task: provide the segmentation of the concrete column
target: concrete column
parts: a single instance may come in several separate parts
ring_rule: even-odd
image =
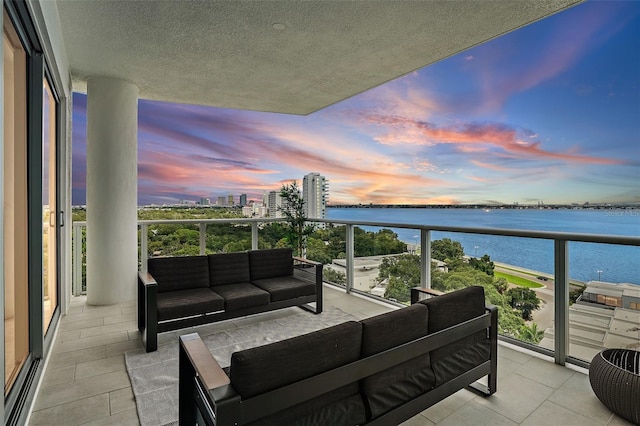
[[[136,284],[138,264],[137,235],[137,112],[138,89],[135,85],[122,80],[104,77],[89,78],[87,85],[87,238],[86,246],[87,280],[87,303],[93,305],[107,305],[135,299],[137,295]]]

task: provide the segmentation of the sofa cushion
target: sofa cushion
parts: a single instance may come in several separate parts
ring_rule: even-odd
[[[463,338],[431,352],[431,362],[436,378],[436,387],[475,366],[479,365],[488,360],[490,356],[490,343],[486,336],[486,332],[482,330],[474,334]],[[463,289],[421,301],[429,310],[429,333],[433,333],[474,318],[485,313],[485,307],[484,288],[479,286],[471,286]]]
[[[368,377],[362,380],[362,389],[369,416],[375,418],[430,390],[435,385],[435,377],[430,365],[430,358],[428,353]],[[425,305],[416,304],[411,306],[366,319],[361,321],[363,329],[362,356],[366,357],[384,351],[427,335],[428,331],[428,310]]]
[[[357,360],[360,356],[362,331],[361,323],[350,321],[338,325],[285,340],[237,352],[232,354],[229,372],[231,383],[243,400],[318,374]],[[359,394],[359,382],[354,382],[255,422],[257,424],[280,425],[284,424],[309,425],[346,425],[363,424],[365,420],[364,404]]]
[[[210,286],[216,286],[237,283],[248,283],[250,280],[249,257],[248,252],[239,252],[237,253],[229,253],[213,254],[208,256]]]
[[[270,296],[269,293],[249,283],[235,283],[237,284],[220,285],[215,287],[215,292],[224,298],[225,305],[225,310],[231,311],[250,307],[269,304],[270,300]]]
[[[316,287],[314,283],[310,283],[291,276],[283,276],[275,278],[271,278],[256,280],[252,280],[252,284],[268,292],[271,296],[271,301],[273,302],[291,299],[299,297],[315,295],[316,293]]]
[[[277,248],[279,249],[257,250],[249,251],[251,282],[257,280],[282,276],[293,275],[293,264],[292,249],[288,248]]]
[[[362,326],[358,322],[350,321],[335,326],[269,344],[240,351],[232,354],[230,366],[230,379],[235,390],[245,399],[318,374],[359,359],[361,350]]]
[[[224,310],[224,299],[219,295],[208,288],[200,288],[198,289],[178,290],[170,292],[158,293],[157,297],[158,321],[180,318],[195,315],[214,312]]]
[[[185,256],[183,257],[166,257],[152,258],[148,259],[148,271],[156,281],[158,285],[158,293],[170,291],[203,288],[209,287],[208,261],[206,256]]]

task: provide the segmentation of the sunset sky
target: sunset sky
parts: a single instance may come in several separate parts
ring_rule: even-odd
[[[590,1],[417,71],[305,117],[139,100],[138,204],[170,204],[190,200],[246,193],[250,199],[261,199],[263,191],[278,190],[282,184],[317,171],[330,181],[329,201],[333,204],[356,203],[403,203],[420,204],[529,203],[640,202],[640,1]],[[73,204],[85,204],[86,95],[73,94]]]

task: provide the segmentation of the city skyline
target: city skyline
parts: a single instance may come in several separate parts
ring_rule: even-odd
[[[298,116],[139,100],[138,163],[138,204],[167,204],[246,192],[249,199],[261,199],[264,191],[278,190],[281,185],[316,171],[331,181],[330,204],[527,204],[543,200],[548,204],[640,202],[640,4],[636,2],[586,2],[579,5],[306,116]],[[73,205],[85,204],[86,144],[86,95],[75,93],[73,101]]]

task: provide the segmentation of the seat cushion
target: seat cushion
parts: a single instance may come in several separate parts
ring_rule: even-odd
[[[490,359],[490,342],[486,337],[486,331],[482,330],[431,352],[431,362],[436,378],[436,387],[466,371]],[[429,311],[429,333],[433,333],[479,316],[485,313],[485,307],[484,288],[479,286],[471,286],[463,289],[418,302],[428,307]]]
[[[369,416],[375,418],[430,390],[435,385],[435,377],[430,364],[430,357],[428,353],[368,377],[362,380],[362,389]],[[367,357],[427,335],[428,331],[428,310],[425,305],[416,304],[411,306],[366,319],[361,321],[363,329],[362,357]]]
[[[196,289],[180,290],[170,292],[158,293],[157,299],[158,315],[158,321],[173,319],[202,314],[224,310],[224,299],[219,295],[207,288]]]
[[[243,400],[321,373],[355,361],[359,358],[361,349],[361,325],[353,320],[335,326],[281,341],[237,352],[232,354],[229,374],[233,387],[241,396]],[[348,425],[363,424],[365,420],[364,404],[360,396],[357,381],[276,413],[268,417],[257,420],[253,425]]]
[[[282,276],[293,275],[293,264],[292,249],[288,248],[277,248],[279,249],[257,250],[249,251],[251,282],[258,280]]]
[[[156,281],[158,285],[158,293],[170,291],[203,288],[209,287],[209,268],[206,256],[184,256],[182,257],[168,257],[152,258],[148,259],[148,271]]]
[[[291,299],[299,297],[315,295],[316,293],[316,288],[315,284],[303,281],[291,275],[292,276],[286,276],[257,280],[252,280],[252,284],[268,292],[271,296],[271,301],[273,302]]]
[[[213,254],[208,256],[209,268],[209,275],[210,283],[211,287],[236,283],[248,283],[250,280],[249,257],[248,252],[239,252],[237,253],[229,253]]]
[[[270,296],[269,293],[249,283],[235,283],[237,284],[220,285],[215,287],[215,292],[221,296],[222,296],[225,302],[225,310],[229,311],[256,306],[269,304],[270,300]]]

